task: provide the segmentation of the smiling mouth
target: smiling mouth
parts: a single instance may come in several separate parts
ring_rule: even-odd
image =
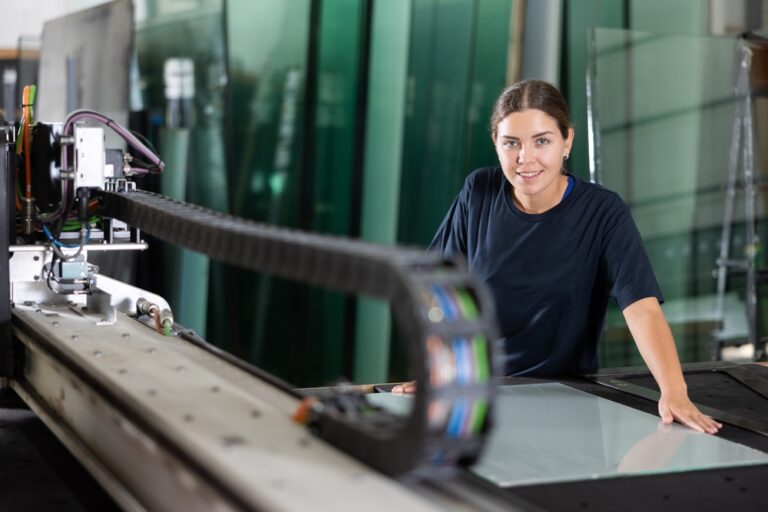
[[[516,174],[525,178],[531,178],[543,172],[543,170],[539,170],[541,171],[522,172],[524,171],[516,171]]]

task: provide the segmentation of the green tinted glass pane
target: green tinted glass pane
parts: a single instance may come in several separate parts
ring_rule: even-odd
[[[303,190],[302,173],[303,132],[307,74],[307,57],[311,1],[232,0],[227,2],[226,19],[229,79],[227,113],[227,165],[231,213],[270,224],[297,227]],[[300,378],[306,324],[295,320],[306,316],[307,290],[294,283],[225,266],[216,266],[210,318],[212,338],[220,341],[226,348],[268,370],[291,380]]]
[[[466,133],[467,103],[473,66],[472,56],[475,6],[472,0],[414,0],[413,5],[410,54],[409,58],[401,188],[401,201],[399,238],[401,242],[423,244],[429,242],[448,206],[458,192],[467,173],[464,146]],[[503,77],[503,67],[498,71]]]
[[[262,0],[258,2],[229,1],[227,18],[230,73],[230,175],[233,213],[271,224],[339,235],[350,235],[354,222],[352,207],[359,170],[355,165],[359,143],[358,129],[359,73],[366,3],[353,0],[340,0],[287,2]],[[235,349],[254,362],[300,386],[326,384],[345,374],[346,340],[350,339],[347,296],[273,278],[229,269],[225,271],[226,290],[236,289],[242,303],[221,307],[217,326],[224,338],[235,341]]]
[[[230,91],[231,121],[229,125],[232,148],[229,170],[233,188],[232,210],[235,214],[276,224],[295,225],[298,211],[296,205],[300,189],[299,176],[299,157],[302,143],[301,132],[306,74],[310,5],[309,0],[288,2],[263,0],[256,1],[232,0],[227,5],[228,60],[230,75]]]
[[[476,168],[497,163],[487,126],[493,103],[505,84],[510,36],[510,23],[514,2],[493,0],[415,0],[413,4],[410,53],[409,57],[398,241],[405,243],[426,245],[432,238],[449,205],[458,193],[467,174]]]
[[[484,166],[496,164],[497,159],[490,136],[489,127],[489,119],[495,100],[506,85],[505,79],[508,75],[507,66],[511,42],[513,35],[512,14],[517,8],[518,0],[481,0],[476,2],[470,84],[466,118],[466,125],[464,170],[468,171]]]
[[[369,73],[366,109],[364,170],[361,200],[361,239],[390,245],[396,241],[403,139],[403,119],[405,110],[406,62],[410,45],[409,30],[411,23],[411,0],[393,0],[386,2],[373,2],[370,40]],[[381,382],[386,378],[390,343],[390,322],[388,306],[382,302],[363,298],[358,301],[355,336],[354,379],[360,382]]]
[[[219,0],[200,1],[195,5],[172,0],[138,3],[137,14],[136,43],[141,103],[148,116],[149,126],[144,130],[154,142],[166,164],[166,170],[159,182],[160,192],[176,199],[190,201],[221,211],[227,210],[223,139],[223,115],[224,93],[223,85],[226,81],[222,19],[223,2]],[[159,261],[163,261],[162,270],[148,284],[168,299],[178,322],[204,335],[206,330],[209,258],[153,240],[149,254],[156,259],[151,268],[160,268]],[[183,61],[184,73],[192,79],[183,85],[172,85],[167,69],[175,69],[178,78]],[[146,179],[141,188],[151,188],[159,184]]]
[[[505,85],[512,27],[511,22],[516,3],[504,0],[413,0],[406,94],[397,242],[425,246],[429,244],[451,203],[458,194],[467,175],[474,169],[498,163],[488,129],[488,122],[494,101]],[[407,378],[403,346],[405,342],[395,338],[390,371],[393,379]]]
[[[362,93],[360,79],[365,22],[365,3],[358,0],[325,0],[321,3],[319,26],[318,70],[316,88],[316,108],[313,133],[313,159],[312,163],[313,201],[312,231],[350,236],[355,223],[352,208],[354,194],[360,194],[355,185],[362,170],[356,164],[363,150],[358,131],[358,101]],[[352,333],[348,329],[349,318],[347,314],[350,298],[337,293],[318,290],[312,290],[309,295],[308,322],[311,339],[307,343],[307,359],[314,362],[308,373],[313,382],[326,383],[346,373],[345,378],[352,378],[344,363]]]

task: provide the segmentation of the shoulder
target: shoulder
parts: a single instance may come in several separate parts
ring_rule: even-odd
[[[500,167],[484,167],[472,171],[466,178],[464,184],[464,191],[475,190],[486,191],[499,189],[498,188],[502,185],[503,173]]]
[[[574,180],[576,180],[577,186],[580,191],[579,196],[583,199],[582,204],[591,209],[605,210],[617,213],[622,212],[628,212],[629,208],[619,194],[601,185],[590,182],[580,177],[571,175]]]
[[[503,173],[500,167],[496,166],[489,166],[487,167],[483,167],[476,169],[469,174],[466,179],[467,182],[473,182],[477,181],[481,182],[497,180],[500,176],[503,176]]]
[[[600,185],[590,182],[575,176],[578,185],[576,190],[580,190],[570,212],[572,216],[576,217],[578,223],[589,226],[599,232],[602,239],[607,242],[618,236],[635,236],[637,231],[629,207],[624,201],[619,194]]]

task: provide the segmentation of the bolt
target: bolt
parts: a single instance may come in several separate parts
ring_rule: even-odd
[[[228,447],[245,444],[245,439],[240,436],[231,434],[229,435],[225,435],[222,439],[223,444]]]

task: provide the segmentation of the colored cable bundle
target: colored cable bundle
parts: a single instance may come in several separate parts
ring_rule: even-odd
[[[452,356],[451,352],[445,344],[441,337],[432,334],[427,340],[426,344],[429,362],[430,378],[430,385],[436,389],[444,387],[452,383],[455,379],[456,369],[455,360]]]
[[[445,320],[456,320],[460,318],[461,312],[455,299],[447,290],[438,284],[434,284],[432,287],[433,296],[437,305],[443,312]]]
[[[32,196],[31,185],[31,127],[34,123],[33,118],[33,110],[36,94],[36,85],[28,85],[23,88],[22,101],[22,116],[19,128],[17,147],[17,154],[21,155],[23,151],[25,176],[24,184],[23,197],[29,200]],[[16,204],[17,209],[21,209],[21,202],[17,195]],[[19,196],[22,195],[22,190],[18,189]]]
[[[464,438],[481,433],[487,413],[488,408],[487,401],[483,399],[469,399],[463,398],[455,401],[450,411],[450,416],[446,425],[445,430],[448,437],[457,438]]]
[[[432,335],[426,340],[430,374],[430,385],[436,391],[453,384],[466,388],[487,383],[490,375],[487,346],[484,336],[477,335],[472,338],[456,338],[448,344],[437,335]],[[466,437],[481,431],[487,412],[487,402],[483,399],[459,398],[452,403],[444,396],[438,395],[429,405],[427,413],[429,426],[434,430],[445,429],[448,437]]]
[[[480,333],[469,337],[457,337],[447,341],[433,333],[426,342],[429,365],[430,385],[436,391],[451,385],[468,388],[487,384],[490,377],[490,363],[486,337]],[[488,404],[485,399],[465,397],[458,398],[452,402],[445,397],[439,395],[429,404],[427,413],[429,427],[434,430],[445,430],[446,435],[451,438],[463,438],[481,433],[487,414]],[[434,284],[427,290],[422,290],[422,298],[427,306],[427,317],[434,323],[445,321],[473,321],[479,317],[479,311],[473,298],[467,290]]]
[[[422,297],[428,308],[427,314],[430,321],[434,323],[438,323],[444,320],[474,320],[478,318],[479,314],[476,303],[470,294],[464,289],[457,289],[447,288],[437,284],[433,284],[429,291],[422,290]]]
[[[481,333],[470,337],[453,338],[449,346],[439,335],[432,335],[425,341],[430,365],[430,382],[433,387],[439,388],[455,382],[460,385],[469,385],[487,382],[490,374],[489,357],[486,338]],[[479,315],[478,309],[471,295],[465,289],[449,289],[434,283],[430,288],[431,294],[423,289],[421,295],[428,309],[427,316],[434,322],[435,318],[440,317],[441,321],[476,320]],[[437,308],[440,312],[434,313]]]

